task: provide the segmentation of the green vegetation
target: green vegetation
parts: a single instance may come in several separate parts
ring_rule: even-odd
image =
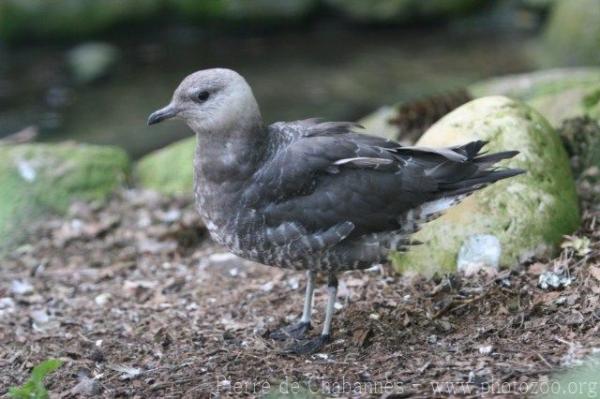
[[[9,389],[9,396],[16,399],[47,399],[49,396],[47,391],[43,383],[44,378],[63,365],[63,361],[56,359],[48,359],[34,367],[31,373],[31,377],[20,387],[13,387]]]
[[[600,0],[570,0],[568,1],[557,1],[554,6],[541,43],[539,54],[540,60],[543,65],[577,65],[596,64],[600,63]]]
[[[140,187],[156,191],[165,194],[191,194],[193,191],[193,164],[196,142],[196,138],[192,137],[187,139],[181,140],[145,156],[134,166],[134,176],[137,182]]]
[[[42,38],[53,37],[61,38],[89,36],[99,31],[106,30],[118,23],[135,20],[140,20],[156,14],[162,5],[162,0],[101,0],[61,0],[57,1],[37,0],[1,0],[0,5],[0,38],[13,39],[24,37]]]

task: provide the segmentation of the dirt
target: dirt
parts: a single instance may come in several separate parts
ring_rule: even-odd
[[[28,242],[0,262],[0,395],[6,394],[8,387],[23,384],[33,366],[48,358],[62,358],[64,365],[45,380],[52,397],[78,397],[86,395],[105,397],[256,397],[296,392],[298,396],[385,397],[389,398],[447,396],[476,397],[485,394],[509,395],[542,392],[556,372],[583,359],[600,345],[600,245],[599,212],[586,207],[582,228],[571,237],[565,238],[565,247],[556,258],[532,260],[510,271],[472,277],[442,276],[431,278],[395,275],[387,265],[341,275],[339,295],[334,322],[334,340],[318,354],[299,356],[284,353],[289,344],[269,340],[268,332],[294,320],[302,311],[304,276],[300,273],[275,269],[237,259],[210,241],[189,199],[170,199],[139,191],[122,191],[106,205],[75,203],[66,217],[50,219],[31,227]],[[322,323],[326,292],[323,287],[316,292],[315,335]],[[540,277],[551,285],[543,290],[539,285]]]

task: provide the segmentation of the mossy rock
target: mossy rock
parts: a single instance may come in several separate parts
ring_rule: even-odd
[[[542,40],[539,51],[539,57],[542,65],[585,65],[600,64],[600,0],[570,0],[566,1],[557,1],[552,9]]]
[[[374,0],[370,1],[358,0],[324,0],[327,5],[351,19],[362,22],[373,23],[407,22],[415,18],[422,19],[436,17],[448,17],[467,12],[480,5],[486,2],[479,0],[429,0],[425,1],[419,0]]]
[[[532,106],[551,122],[554,127],[559,127],[564,119],[585,115],[600,121],[600,68],[563,68],[559,69],[544,70],[530,73],[513,75],[485,80],[474,84],[469,87],[469,92],[476,97],[495,95],[502,95],[521,100]]]
[[[427,224],[414,235],[414,239],[425,242],[405,253],[394,255],[392,260],[398,271],[412,270],[428,275],[456,271],[457,255],[463,244],[474,235],[492,235],[499,240],[501,247],[500,265],[510,267],[533,255],[550,256],[564,235],[572,233],[579,225],[580,219],[577,195],[566,152],[557,133],[540,114],[524,103],[504,97],[496,96],[477,99],[458,108],[440,120],[426,132],[417,144],[435,147],[458,145],[474,140],[481,139],[489,141],[486,150],[490,152],[518,149],[521,153],[512,159],[503,162],[503,166],[526,169],[526,174],[499,182],[475,193],[437,219]]]
[[[134,168],[134,176],[137,183],[140,187],[152,190],[169,195],[193,194],[193,162],[196,145],[196,138],[192,137],[187,139],[181,140],[162,148],[147,155],[138,161]]]
[[[170,0],[171,5],[178,10],[181,14],[193,20],[200,21],[247,22],[283,22],[303,18],[310,14],[318,4],[318,0],[204,0],[200,1],[194,0]]]
[[[0,146],[0,247],[5,247],[20,240],[24,225],[38,217],[47,213],[64,213],[74,199],[87,201],[102,200],[125,181],[129,166],[129,159],[124,150],[114,147],[63,143],[61,144],[40,144],[4,145]]]
[[[0,37],[9,40],[23,38],[35,38],[39,39],[56,38],[75,38],[79,39],[107,29],[118,23],[129,21],[142,20],[158,14],[162,6],[162,0],[52,0],[1,0],[0,5]]]

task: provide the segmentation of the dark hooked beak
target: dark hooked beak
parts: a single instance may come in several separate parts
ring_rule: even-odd
[[[169,105],[152,113],[148,119],[147,124],[150,125],[156,124],[164,120],[169,119],[175,117],[177,113],[175,108],[170,104]]]

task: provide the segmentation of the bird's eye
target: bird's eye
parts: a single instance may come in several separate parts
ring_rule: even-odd
[[[197,95],[196,99],[197,97],[198,102],[204,102],[210,97],[210,93],[207,91],[202,91]]]

